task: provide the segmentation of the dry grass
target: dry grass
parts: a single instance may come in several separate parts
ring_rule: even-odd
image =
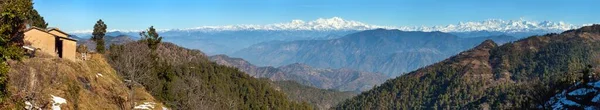
[[[71,110],[76,108],[85,110],[100,109],[122,109],[131,108],[128,102],[129,91],[121,77],[117,75],[115,71],[106,61],[101,54],[91,54],[90,60],[83,61],[81,60],[74,61],[39,55],[34,58],[29,58],[22,61],[8,61],[11,68],[9,75],[9,88],[13,96],[10,98],[17,99],[21,99],[32,102],[38,107],[45,109],[51,108],[51,95],[57,96],[67,99],[67,104],[61,105],[61,108]],[[148,102],[157,102],[150,94],[146,92],[144,88],[136,86],[135,100],[137,103]],[[163,104],[157,103],[156,109],[160,109]],[[18,104],[23,102],[14,102]]]

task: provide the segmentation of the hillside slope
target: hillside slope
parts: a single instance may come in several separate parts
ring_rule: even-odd
[[[593,25],[574,30],[567,31],[560,34],[549,34],[542,36],[534,36],[500,46],[489,40],[472,49],[432,65],[425,67],[388,81],[380,86],[359,95],[336,106],[337,109],[444,109],[476,108],[483,109],[487,108],[502,109],[517,109],[546,107],[545,102],[551,97],[575,82],[578,77],[577,73],[589,64],[594,64],[593,67],[597,67],[600,49],[600,25]]]
[[[316,109],[322,110],[326,110],[340,102],[341,102],[354,96],[356,96],[356,93],[352,92],[342,92],[335,90],[329,90],[321,89],[303,85],[295,82],[293,81],[275,81],[271,84],[278,90],[283,91],[287,95],[289,99],[301,102],[304,101],[315,106]]]
[[[147,109],[162,109],[162,103],[156,100],[140,86],[135,86],[136,90],[133,99],[129,97],[129,90],[121,77],[116,74],[116,73],[101,55],[96,54],[92,54],[90,60],[82,61],[81,60],[73,61],[52,57],[41,54],[34,58],[28,58],[21,61],[10,61],[9,64],[11,68],[9,74],[9,89],[13,95],[10,98],[13,103],[4,107],[19,109],[24,109],[21,107],[30,107],[34,109],[38,108],[43,109],[48,109],[58,107],[65,109],[80,109],[84,110],[95,109],[127,109],[132,108],[129,101],[135,101],[135,106],[139,108],[146,104],[153,105],[153,107]],[[65,103],[59,104],[60,99],[64,99]]]
[[[326,69],[314,68],[307,65],[297,63],[283,66],[275,68],[273,67],[258,67],[240,58],[232,58],[225,55],[217,55],[215,56],[209,56],[210,59],[218,64],[234,67],[254,77],[259,78],[267,78],[273,81],[281,81],[292,80],[300,83],[306,85],[324,89],[335,89],[341,91],[350,91],[359,92],[364,91],[370,89],[374,86],[382,83],[389,78],[378,73],[364,72],[347,69],[346,68],[340,69]]]
[[[192,50],[180,47],[174,44],[166,42],[161,43],[156,50],[151,50],[146,43],[138,41],[111,47],[108,56],[109,62],[121,76],[139,83],[145,86],[150,93],[158,99],[162,101],[168,106],[174,109],[298,109],[312,109],[307,103],[290,101],[283,93],[274,89],[270,86],[269,82],[253,78],[235,68],[219,65],[210,61],[204,53],[198,50]]]

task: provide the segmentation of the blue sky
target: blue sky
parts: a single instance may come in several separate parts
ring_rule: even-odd
[[[160,29],[185,28],[213,25],[256,24],[265,24],[289,22],[294,19],[299,19],[307,21],[319,18],[341,17],[347,20],[354,20],[370,24],[390,26],[427,26],[452,24],[462,21],[480,21],[488,19],[494,19],[515,20],[521,18],[528,20],[541,21],[547,20],[552,21],[563,21],[574,24],[600,23],[600,7],[595,5],[600,4],[600,0],[475,0],[352,0],[229,0],[34,0],[34,6],[51,26],[60,28],[66,31],[85,30],[90,30],[98,19],[103,19],[110,29],[135,30],[143,29],[152,25]]]

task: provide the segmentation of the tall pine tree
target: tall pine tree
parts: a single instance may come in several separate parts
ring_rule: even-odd
[[[107,26],[104,23],[100,18],[100,21],[99,19],[95,25],[94,24],[94,29],[92,35],[93,33],[92,40],[96,42],[96,52],[100,53],[104,53],[105,49],[105,44],[104,39],[106,31]]]
[[[162,38],[156,31],[155,28],[154,29],[152,25],[147,31],[142,31],[140,34],[141,37],[142,35],[143,41],[147,43],[150,49],[151,48],[152,50],[156,50],[157,47],[160,42],[161,42]]]

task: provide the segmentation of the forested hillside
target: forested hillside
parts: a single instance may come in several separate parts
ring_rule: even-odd
[[[534,36],[500,46],[489,40],[472,49],[432,65],[425,67],[388,81],[377,87],[361,94],[336,106],[336,109],[463,109],[483,109],[488,108],[503,109],[545,108],[551,106],[544,103],[557,93],[575,83],[581,76],[580,71],[585,69],[589,63],[594,68],[598,67],[600,47],[600,25],[593,25],[574,30],[567,31],[560,34],[549,34],[541,36]]]
[[[283,91],[291,100],[300,101],[304,101],[308,103],[313,105],[316,109],[322,110],[326,110],[340,102],[341,102],[354,96],[356,96],[356,93],[352,92],[342,92],[335,90],[331,90],[321,89],[303,85],[295,82],[293,81],[273,81],[272,86],[278,90]]]
[[[116,69],[118,73],[126,79],[130,79],[146,87],[149,92],[156,98],[162,101],[169,107],[176,109],[287,109],[311,109],[312,107],[306,103],[290,101],[285,94],[272,88],[269,82],[256,79],[234,68],[220,65],[210,62],[205,54],[198,50],[194,50],[186,49],[170,43],[159,43],[156,50],[150,49],[145,40],[123,44],[111,46],[107,56],[111,65]]]
[[[365,72],[353,70],[345,68],[341,69],[328,69],[314,68],[310,66],[303,64],[292,64],[279,67],[258,67],[240,58],[232,58],[228,56],[224,55],[217,55],[213,56],[209,56],[210,60],[215,62],[218,64],[234,67],[239,69],[239,70],[257,78],[267,78],[273,81],[283,81],[290,80],[306,85],[323,89],[333,89],[341,91],[352,91],[357,93],[371,89],[374,86],[382,83],[389,78],[385,76],[378,73]]]

